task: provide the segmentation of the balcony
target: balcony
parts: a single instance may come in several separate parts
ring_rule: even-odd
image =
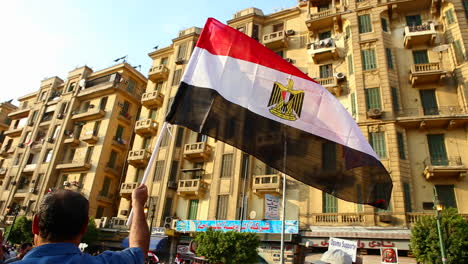
[[[31,108],[27,106],[22,106],[16,110],[9,113],[8,116],[11,119],[18,119],[23,118],[28,116]]]
[[[22,132],[24,127],[15,127],[13,128],[8,130],[4,132],[4,135],[7,136],[12,137],[16,137],[20,136]]]
[[[9,147],[5,146],[7,147],[2,147],[0,151],[0,156],[5,158],[8,157],[9,153],[8,152]]]
[[[148,77],[151,81],[155,82],[159,80],[167,80],[167,79],[169,75],[169,69],[164,65],[161,65],[153,67],[149,70]]]
[[[406,219],[407,223],[411,225],[414,224],[424,217],[430,216],[428,217],[434,217],[434,213],[407,213],[406,215]]]
[[[125,150],[127,146],[126,142],[123,138],[114,136],[112,141],[112,145],[120,149],[121,150]]]
[[[85,171],[90,169],[91,168],[91,164],[87,162],[81,161],[79,162],[73,162],[63,163],[56,166],[57,171],[58,170],[60,170],[63,172],[70,172]]]
[[[132,182],[128,183],[122,183],[120,190],[120,194],[123,198],[128,199],[130,199],[133,191],[135,189],[139,186],[139,183],[137,182]]]
[[[329,225],[338,226],[357,226],[366,224],[366,215],[362,213],[313,213],[310,218],[312,221],[312,225],[319,226],[331,226]],[[374,215],[368,215],[371,216],[372,220]],[[369,217],[369,223],[372,221]]]
[[[448,72],[441,69],[441,66],[439,62],[434,63],[415,64],[411,67],[409,79],[413,87],[422,84],[430,83],[434,83],[438,84],[443,78],[445,78]]]
[[[36,170],[37,166],[37,164],[28,164],[23,168],[23,172],[34,172]]]
[[[142,105],[148,108],[153,109],[161,107],[163,103],[164,97],[164,96],[161,92],[157,91],[151,91],[153,92],[148,92],[143,94],[141,101]]]
[[[91,108],[87,110],[74,113],[73,112],[72,120],[75,121],[88,121],[93,120],[100,119],[104,118],[106,112],[103,110],[95,108]]]
[[[45,139],[41,139],[34,141],[31,145],[31,150],[35,152],[41,151],[44,146],[45,140]]]
[[[336,9],[330,8],[330,9],[310,14],[308,19],[306,22],[306,24],[309,30],[314,32],[318,29],[330,27],[334,25],[337,22],[335,17],[341,14],[341,12]]]
[[[424,162],[425,167],[423,173],[424,177],[429,181],[434,180],[446,180],[451,179],[460,180],[467,175],[468,171],[468,167],[463,164],[461,157],[457,156],[452,157],[436,159],[427,158]]]
[[[132,120],[132,116],[129,113],[129,112],[120,111],[118,115],[118,119],[128,124],[129,125],[130,125]]]
[[[115,202],[115,198],[114,195],[109,194],[105,195],[104,195],[100,193],[97,196],[97,200],[107,203],[113,204]]]
[[[86,131],[80,138],[80,140],[85,142],[89,144],[96,144],[98,140],[97,133],[97,132],[90,130],[92,131]]]
[[[109,75],[90,80],[86,82],[84,89],[80,90],[77,96],[81,100],[85,100],[100,97],[114,93],[120,91],[127,93],[133,97],[137,101],[141,100],[141,94],[137,88],[129,89],[129,83],[126,79],[122,78],[120,74],[114,73]]]
[[[1,168],[0,169],[0,175],[6,175],[7,170],[8,169],[3,167]]]
[[[139,149],[141,150],[131,150],[129,153],[128,157],[128,161],[132,166],[139,167],[143,167],[147,165],[151,154],[148,150],[144,149]]]
[[[341,96],[341,94],[342,90],[340,85],[338,84],[337,79],[336,77],[329,77],[325,78],[320,78],[316,80],[319,84],[326,88],[329,92],[336,96]]]
[[[283,48],[287,48],[288,46],[287,36],[284,31],[278,31],[276,32],[275,32],[263,35],[262,42],[266,47],[272,50]]]
[[[198,143],[186,144],[185,143],[184,150],[184,157],[186,160],[193,161],[208,161],[211,157],[212,151],[212,147],[210,146],[205,142],[196,142]]]
[[[184,197],[194,196],[199,197],[203,196],[207,189],[207,183],[206,183],[200,179],[190,179],[186,180],[179,180],[177,190],[177,194]]]
[[[75,136],[71,135],[73,136],[69,136],[65,138],[64,143],[65,144],[70,144],[72,146],[78,146],[80,144],[80,140]]]
[[[144,119],[136,122],[135,129],[135,131],[138,135],[143,136],[151,136],[156,135],[158,126],[158,123],[155,121],[151,119]]]
[[[405,127],[414,128],[426,129],[433,128],[443,128],[448,129],[459,128],[465,126],[468,122],[468,112],[464,108],[457,106],[440,106],[433,108],[404,108],[396,113],[398,122]]]
[[[336,46],[335,40],[331,38],[326,38],[328,39],[321,40],[314,43],[311,43],[307,45],[308,52],[311,56],[314,62],[316,63],[320,63],[324,61],[333,59],[337,59],[339,56],[338,50]]]
[[[434,23],[424,23],[426,24],[415,26],[406,26],[404,33],[404,44],[405,48],[412,48],[413,46],[425,44],[433,46],[435,43],[437,32],[436,32]]]
[[[272,174],[270,175],[257,175],[253,177],[253,183],[252,188],[254,193],[274,193],[281,194],[282,192],[282,180],[279,174]]]

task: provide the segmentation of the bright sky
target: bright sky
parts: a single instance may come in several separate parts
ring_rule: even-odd
[[[128,62],[134,66],[141,65],[141,72],[146,76],[152,60],[146,55],[158,44],[160,48],[170,45],[172,39],[176,37],[180,30],[194,26],[203,27],[206,18],[213,17],[225,23],[235,12],[250,7],[261,8],[265,15],[272,13],[276,9],[295,7],[297,0],[238,0],[228,1],[186,0],[171,1],[141,0],[128,1],[120,0],[42,0],[38,1],[30,0],[0,1],[0,38],[0,70],[1,84],[0,103],[39,90],[40,80],[57,75],[65,80],[67,73],[77,67],[86,65],[97,71],[112,65],[114,59],[128,55]]]

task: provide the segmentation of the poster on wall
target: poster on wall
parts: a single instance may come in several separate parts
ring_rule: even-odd
[[[381,256],[381,263],[384,264],[398,264],[398,252],[397,248],[380,248]]]
[[[350,256],[353,262],[356,262],[357,248],[358,248],[357,243],[357,241],[354,241],[330,237],[328,250],[331,251],[338,249],[345,252],[346,253]]]
[[[279,214],[279,196],[269,195],[271,194],[265,194],[265,202],[264,219],[271,220],[278,220],[280,219]]]

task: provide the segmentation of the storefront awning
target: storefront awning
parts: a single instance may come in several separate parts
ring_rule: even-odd
[[[166,236],[151,236],[150,240],[149,249],[149,250],[154,251],[163,251],[167,246],[168,237]],[[129,246],[129,237],[126,237],[122,242],[122,247],[124,248],[128,248]]]

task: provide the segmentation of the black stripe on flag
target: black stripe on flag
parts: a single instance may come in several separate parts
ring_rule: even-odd
[[[385,169],[379,160],[370,155],[330,141],[326,139],[266,118],[250,111],[223,98],[216,90],[192,86],[186,83],[182,82],[176,95],[171,109],[166,118],[169,123],[180,125],[222,141],[252,155],[263,162],[280,171],[306,184],[317,188],[344,200],[358,203],[367,204],[382,208],[387,207],[392,188],[392,182]],[[285,145],[286,140],[286,157],[284,157]],[[270,99],[279,95],[275,93]]]

